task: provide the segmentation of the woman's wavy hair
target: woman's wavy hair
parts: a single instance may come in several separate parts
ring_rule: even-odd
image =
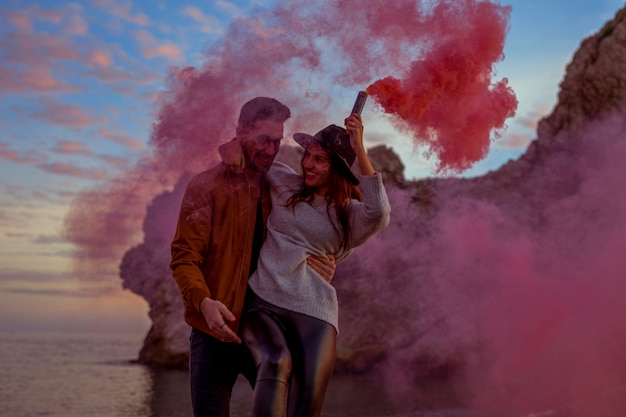
[[[329,188],[325,196],[327,203],[326,211],[331,222],[336,231],[342,235],[341,247],[346,250],[351,240],[351,231],[349,221],[352,198],[362,202],[363,198],[359,188],[342,175],[335,165],[334,158],[330,158],[331,162],[331,169],[329,181]],[[303,176],[301,188],[295,191],[288,199],[284,206],[294,209],[296,204],[302,202],[310,203],[314,199],[315,191],[315,187],[306,186]],[[338,226],[336,221],[332,218],[330,209],[334,206],[337,216]],[[301,167],[303,173],[304,171],[302,164],[304,158],[301,161]]]

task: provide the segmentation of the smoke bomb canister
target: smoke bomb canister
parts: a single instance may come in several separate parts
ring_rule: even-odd
[[[351,114],[355,113],[360,115],[362,111],[368,96],[366,92],[364,91],[359,91],[358,95],[354,104]]]

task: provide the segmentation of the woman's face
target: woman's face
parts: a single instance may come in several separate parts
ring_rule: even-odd
[[[310,145],[305,149],[302,160],[303,176],[304,174],[305,185],[314,188],[317,195],[325,195],[329,187],[332,167],[332,164],[328,154],[320,145],[314,143]]]

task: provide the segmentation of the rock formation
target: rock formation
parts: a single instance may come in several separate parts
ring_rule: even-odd
[[[337,373],[375,373],[390,378],[401,374],[408,385],[421,379],[462,374],[474,366],[489,372],[501,365],[520,372],[538,349],[551,347],[545,332],[560,329],[568,321],[552,311],[567,312],[582,299],[560,289],[571,288],[563,276],[567,274],[572,286],[584,287],[585,278],[595,266],[611,264],[602,254],[600,242],[621,243],[623,204],[617,167],[626,164],[623,147],[626,100],[626,8],[621,11],[596,34],[584,40],[572,60],[562,81],[557,107],[538,124],[537,137],[522,156],[478,178],[432,178],[416,181],[405,181],[401,160],[385,146],[369,150],[377,169],[384,173],[392,205],[392,221],[389,228],[373,238],[338,268],[334,283],[339,295],[341,310]],[[176,218],[181,194],[188,179],[183,177],[174,191],[160,195],[148,210],[144,226],[145,242],[127,252],[120,269],[124,286],[149,301],[152,325],[140,355],[140,361],[148,364],[181,367],[187,365],[188,329],[182,322],[182,306],[167,263],[173,229],[151,228],[152,224]],[[509,325],[521,331],[507,340],[494,335],[508,334]],[[522,351],[508,345],[514,340],[529,349]],[[298,158],[287,151],[281,157],[293,163]],[[517,352],[515,358],[497,354],[502,351]],[[595,231],[600,231],[608,239],[596,240]],[[615,277],[606,271],[597,271],[598,276]],[[615,186],[606,192],[598,185],[607,184]],[[522,312],[529,312],[528,321],[521,318]],[[553,290],[564,296],[555,298]],[[146,280],[146,266],[151,273]]]

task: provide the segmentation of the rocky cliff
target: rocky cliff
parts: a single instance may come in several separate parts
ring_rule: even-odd
[[[584,40],[572,60],[561,84],[558,103],[550,115],[539,122],[537,136],[522,156],[479,178],[433,178],[416,181],[405,181],[402,163],[392,150],[382,147],[369,150],[378,170],[384,172],[392,205],[392,222],[386,230],[374,237],[338,268],[334,282],[341,304],[337,373],[373,373],[407,387],[425,378],[458,376],[466,378],[480,368],[481,382],[493,389],[511,384],[512,375],[529,379],[541,377],[543,368],[579,359],[575,335],[588,334],[591,326],[577,314],[601,317],[604,324],[613,322],[604,315],[606,307],[623,314],[622,302],[612,298],[622,290],[626,266],[614,250],[625,246],[623,167],[626,163],[624,118],[626,106],[626,8],[622,10],[596,34]],[[153,365],[183,367],[187,364],[188,330],[183,323],[179,294],[168,268],[170,230],[150,227],[155,222],[163,223],[164,212],[175,217],[186,179],[182,179],[174,191],[160,196],[151,205],[160,207],[158,213],[149,207],[144,226],[145,242],[127,252],[120,267],[124,286],[148,300],[153,323],[140,354],[140,361]],[[607,335],[594,333],[599,344],[584,347],[604,352]],[[608,327],[605,334],[615,334],[622,326]],[[152,273],[149,279],[140,279],[148,265]],[[566,358],[558,353],[563,346],[568,346]],[[571,323],[585,322],[584,330]],[[295,158],[286,149],[283,158]]]

